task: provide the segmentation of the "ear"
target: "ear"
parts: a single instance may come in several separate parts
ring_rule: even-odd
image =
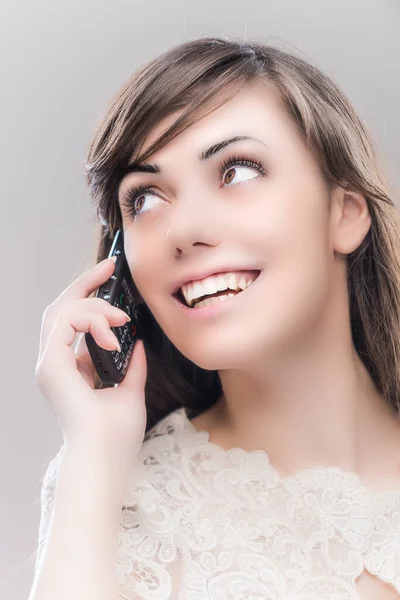
[[[342,254],[346,255],[351,253],[359,247],[370,229],[371,223],[371,218],[366,197],[360,193],[346,190],[339,187],[334,190],[332,198],[331,213],[331,236],[333,249]]]

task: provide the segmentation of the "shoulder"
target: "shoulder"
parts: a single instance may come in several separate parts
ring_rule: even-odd
[[[194,488],[194,477],[190,470],[184,467],[196,442],[184,409],[181,408],[172,412],[163,418],[146,433],[139,453],[137,462],[123,502],[120,522],[119,543],[119,551],[123,556],[127,551],[140,554],[147,544],[158,546],[168,533],[172,536],[180,536],[180,526],[176,520],[178,509],[189,502]],[[187,490],[186,495],[183,490]]]
[[[123,597],[132,597],[132,592],[146,592],[146,597],[170,597],[171,582],[182,574],[182,554],[179,550],[182,533],[179,518],[183,495],[180,486],[182,474],[182,463],[186,455],[186,439],[190,438],[190,430],[187,426],[186,415],[181,407],[161,419],[145,434],[128,490],[123,502],[118,537],[118,590]]]
[[[150,429],[145,434],[143,442],[143,448],[151,440],[170,435],[178,435],[188,431],[188,419],[185,407],[180,407],[162,418]]]
[[[190,447],[194,443],[193,428],[191,428],[184,408],[180,407],[161,419],[150,429],[146,433],[138,456],[135,470],[132,474],[132,483],[131,490],[136,498],[138,490],[158,488],[164,472],[169,471],[169,478],[174,471],[181,471],[182,463]]]
[[[184,406],[171,412],[167,415],[159,420],[153,427],[146,432],[138,457],[140,464],[147,460],[147,465],[149,456],[158,455],[160,461],[167,456],[167,450],[176,444],[183,446],[193,435],[193,428],[191,427]]]

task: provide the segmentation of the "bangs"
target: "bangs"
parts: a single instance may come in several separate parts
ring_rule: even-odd
[[[213,80],[212,85],[208,86],[203,81],[193,88],[186,91],[184,96],[180,95],[173,99],[168,105],[158,106],[156,119],[154,114],[150,124],[149,119],[145,119],[141,131],[137,134],[131,159],[138,163],[145,162],[150,156],[163,148],[177,136],[196,123],[231,100],[247,85],[249,81],[237,80],[237,78],[227,86],[225,80],[217,81]],[[180,110],[183,110],[164,133],[157,137],[145,152],[140,155],[140,149],[151,132],[163,119]]]

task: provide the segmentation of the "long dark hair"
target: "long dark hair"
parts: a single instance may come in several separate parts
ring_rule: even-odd
[[[278,92],[284,108],[294,121],[305,144],[315,157],[324,179],[330,187],[339,185],[345,189],[360,192],[366,197],[372,221],[370,229],[359,247],[347,257],[347,276],[350,304],[352,336],[355,347],[380,392],[391,409],[399,415],[400,296],[399,291],[400,257],[399,216],[372,139],[356,110],[337,85],[309,61],[289,51],[257,42],[241,42],[218,37],[207,37],[177,45],[150,61],[132,75],[113,98],[97,129],[89,149],[85,165],[88,185],[101,229],[97,257],[98,262],[108,255],[114,235],[123,226],[117,196],[118,185],[125,167],[133,154],[153,128],[165,117],[178,110],[184,110],[167,131],[144,153],[135,157],[140,162],[159,150],[188,127],[235,96],[243,87],[261,80]],[[203,370],[183,356],[165,335],[144,304],[142,314],[146,333],[145,346],[148,368],[146,387],[147,431],[163,417],[179,407],[185,406],[192,417],[216,403],[222,392],[218,371]],[[99,379],[96,388],[103,387]]]

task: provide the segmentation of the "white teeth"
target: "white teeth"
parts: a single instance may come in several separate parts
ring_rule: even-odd
[[[219,291],[226,289],[237,291],[246,289],[254,281],[258,275],[254,273],[250,274],[248,273],[242,274],[233,272],[231,273],[212,275],[201,282],[195,282],[182,286],[181,291],[188,306],[193,306],[196,300],[201,296],[214,294]],[[228,297],[233,294],[227,293]],[[205,299],[204,302],[211,299]]]
[[[209,294],[213,294],[216,290],[217,292],[220,286],[221,288],[221,283],[219,287],[218,286],[218,281],[219,277],[215,277],[213,278],[209,278],[204,281],[202,285],[196,284],[194,284],[196,288],[200,288],[202,292],[200,295]],[[223,287],[220,289],[224,289]]]
[[[205,298],[203,301],[199,302],[194,302],[194,308],[200,308],[202,307],[220,303],[225,301],[232,297],[236,296],[238,294],[228,293],[226,294],[228,295],[224,295],[216,297]]]
[[[236,290],[237,284],[237,277],[233,274],[228,274],[227,276],[223,278],[225,282],[226,280],[228,281],[228,285],[230,289]],[[241,280],[244,278],[242,277],[239,279]]]

